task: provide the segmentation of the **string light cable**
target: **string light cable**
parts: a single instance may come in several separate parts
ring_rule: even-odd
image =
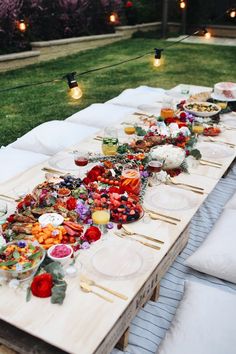
[[[82,95],[81,89],[78,86],[78,84],[75,78],[75,75],[80,76],[86,75],[92,73],[111,68],[146,57],[146,56],[153,55],[153,50],[140,55],[114,63],[95,68],[90,69],[79,73],[73,72],[62,75],[56,79],[47,80],[38,82],[28,83],[6,88],[4,89],[0,89],[0,93],[18,89],[48,84],[63,81],[66,79],[68,83],[70,96],[76,99],[80,98]],[[154,66],[160,66],[160,61],[162,52],[171,47],[177,45],[192,36],[200,33],[201,32],[206,33],[210,33],[206,29],[206,27],[201,26],[191,34],[187,35],[180,39],[168,45],[163,48],[154,48]],[[230,14],[233,10],[232,8],[224,12],[221,16],[216,18],[215,21],[222,17],[226,14]]]

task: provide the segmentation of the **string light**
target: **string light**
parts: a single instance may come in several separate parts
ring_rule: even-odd
[[[120,21],[118,21],[118,17],[117,13],[114,12],[110,14],[109,18],[109,22],[112,24],[116,24]]]
[[[76,71],[62,76],[60,78],[47,80],[38,82],[24,83],[16,86],[0,89],[0,93],[25,88],[53,83],[61,81],[66,78],[68,82],[69,90],[69,94],[72,98],[77,99],[81,98],[83,94],[75,78]],[[202,33],[207,38],[211,38],[211,33],[206,30],[206,28],[200,27],[192,33],[166,46],[162,49],[155,48],[155,55],[153,65],[158,68],[161,64],[161,52],[173,46],[177,45],[193,35]],[[132,62],[153,54],[153,50],[152,52],[147,52],[143,54],[121,61],[113,63],[99,67],[92,68],[82,72],[78,73],[78,76],[82,76],[103,70],[116,67],[126,63]],[[219,17],[217,17],[215,21],[229,13],[233,11],[231,10],[227,10]],[[234,10],[236,16],[236,10]]]
[[[230,10],[229,15],[231,18],[235,18],[236,16],[236,10],[235,9],[231,9],[233,10]]]
[[[204,36],[206,39],[210,39],[211,38],[211,34],[206,28],[203,30]]]
[[[185,9],[186,7],[186,2],[184,0],[180,0],[180,4],[179,5],[181,9]]]
[[[76,73],[77,72],[67,73],[66,78],[68,83],[69,89],[68,94],[69,92],[69,96],[76,100],[80,99],[81,98],[83,94],[81,89],[79,87],[77,82],[75,78]]]
[[[163,49],[155,48],[155,53],[153,65],[156,67],[159,67],[161,64],[161,56]]]
[[[22,18],[21,20],[17,22],[17,26],[20,32],[24,33],[26,31],[27,27],[27,26],[24,20]]]

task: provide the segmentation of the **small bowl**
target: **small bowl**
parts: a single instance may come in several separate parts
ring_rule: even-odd
[[[43,248],[39,246],[40,250],[42,251],[42,255],[39,261],[31,267],[24,270],[19,271],[21,270],[1,269],[0,267],[0,276],[1,276],[8,281],[13,280],[11,279],[16,279],[20,281],[25,281],[33,277],[36,272],[43,261],[45,257],[46,253],[44,249]],[[17,244],[21,241],[12,241],[14,242],[10,242],[3,246],[4,247]],[[32,242],[23,240],[27,245],[32,244]]]
[[[70,245],[64,244],[58,244],[50,247],[47,252],[47,255],[51,260],[56,261],[62,264],[62,265],[66,265],[71,261],[71,257],[73,254],[73,249]],[[51,254],[56,247],[63,247],[61,246],[65,247],[70,250],[70,252],[67,256],[61,257],[52,256],[52,254]]]

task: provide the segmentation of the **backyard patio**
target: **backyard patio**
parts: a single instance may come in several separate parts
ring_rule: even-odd
[[[0,92],[1,98],[0,121],[0,271],[0,354],[7,354],[196,354],[234,354],[236,344],[234,326],[236,311],[236,244],[234,234],[236,223],[236,74],[235,70],[236,44],[235,28],[236,6],[232,3],[194,1],[94,1],[61,0],[57,3],[39,0],[0,1],[0,37],[4,38],[0,48]],[[33,43],[37,43],[38,53],[34,55]]]

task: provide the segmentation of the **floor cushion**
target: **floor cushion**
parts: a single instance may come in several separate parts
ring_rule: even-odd
[[[178,308],[172,324],[159,348],[157,354],[234,354],[236,346],[235,326],[236,310],[236,293],[230,293],[208,285],[188,280],[185,284],[185,289],[183,298]]]
[[[119,123],[123,121],[128,116],[134,112],[134,108],[119,106],[111,104],[92,104],[92,105],[78,112],[66,119],[66,121],[78,124],[84,124],[90,126],[97,127],[102,129],[106,126]]]
[[[0,162],[1,168],[0,179],[0,183],[6,182],[8,180],[14,177],[35,165],[36,165],[48,159],[48,156],[41,154],[28,151],[21,150],[9,147],[2,147],[0,150]]]
[[[231,282],[236,283],[236,236],[235,232],[236,228],[236,210],[225,209],[217,221],[209,235],[203,243],[185,262],[186,265],[196,270]]]
[[[64,121],[54,120],[42,124],[33,129],[10,145],[9,146],[16,148],[35,152],[48,155],[53,155],[60,151],[73,145],[78,143],[88,137],[96,133],[99,130],[96,128],[72,123]]]
[[[156,103],[157,102],[161,102],[165,96],[165,90],[160,88],[154,88],[146,86],[140,86],[140,87],[133,89],[127,89],[123,91],[120,95],[106,102],[106,103],[110,103],[120,105],[126,106],[133,107],[137,109],[140,105]]]

